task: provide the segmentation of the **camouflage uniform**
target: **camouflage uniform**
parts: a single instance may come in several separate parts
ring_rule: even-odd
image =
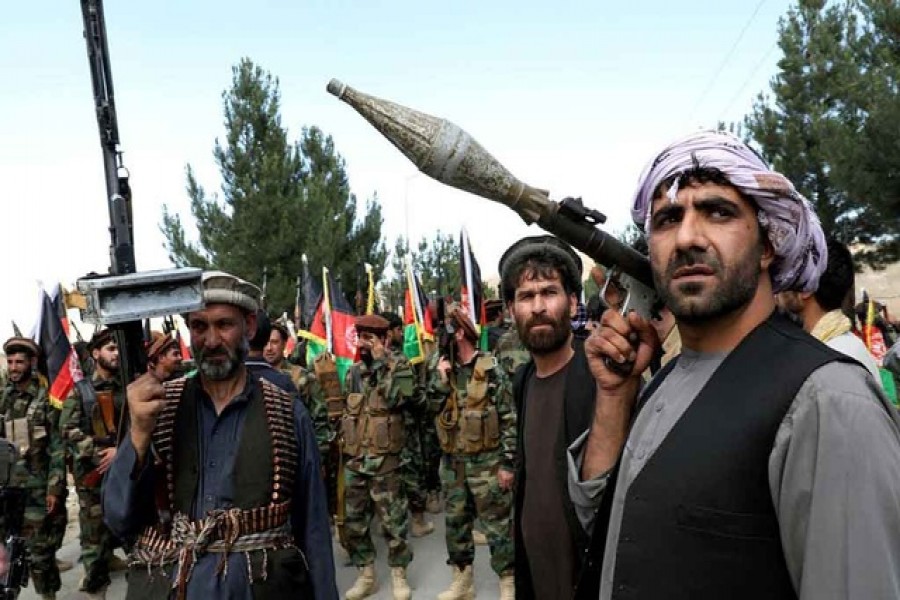
[[[422,402],[416,387],[414,373],[407,359],[399,354],[393,354],[387,359],[374,360],[370,368],[361,362],[354,365],[347,374],[344,388],[350,391],[342,422],[345,458],[345,495],[346,517],[344,528],[346,546],[354,566],[363,567],[374,562],[375,550],[370,533],[370,523],[376,510],[384,529],[389,549],[388,563],[392,567],[406,567],[414,557],[407,543],[409,526],[408,503],[401,474],[403,461],[408,460],[408,447],[405,439],[398,440],[386,431],[380,441],[387,445],[390,438],[390,449],[384,453],[374,450],[376,441],[367,435],[360,435],[356,423],[369,423],[375,430],[374,417],[387,414],[392,424],[399,418],[404,425],[399,431],[405,431],[406,416],[398,414]],[[372,406],[383,402],[388,411],[373,410]],[[396,431],[389,424],[388,431]]]
[[[90,416],[84,413],[83,398],[76,387],[64,403],[60,421],[67,449],[72,458],[73,474],[79,501],[79,516],[81,551],[81,559],[85,572],[81,590],[90,593],[96,593],[110,584],[109,567],[116,541],[103,521],[100,484],[90,487],[84,478],[99,465],[99,452],[103,447],[96,444]],[[101,379],[95,372],[90,383],[96,391],[109,390],[113,391],[116,424],[126,399],[116,376],[111,380]],[[100,412],[100,405],[94,405],[94,412]]]
[[[59,411],[50,404],[47,386],[34,377],[21,392],[13,383],[4,386],[0,403],[0,413],[4,417],[0,425],[0,435],[14,442],[18,447],[20,455],[13,472],[11,485],[28,490],[22,534],[26,541],[30,559],[30,570],[36,593],[50,595],[61,589],[60,576],[55,559],[56,546],[53,524],[59,519],[58,515],[48,515],[46,497],[52,495],[62,499],[65,488],[64,450],[59,428]],[[23,433],[21,442],[14,433],[15,426],[11,422],[19,419],[27,419],[27,434]],[[64,504],[57,509],[65,518],[65,508]],[[3,540],[8,532],[1,526]],[[27,442],[27,448],[23,451],[22,444]]]
[[[300,393],[303,402],[312,419],[317,444],[323,463],[328,454],[330,443],[333,437],[333,427],[329,421],[324,391],[316,378],[315,373],[299,366],[281,370],[289,375]]]
[[[427,492],[434,488],[428,488],[429,480],[427,474],[429,452],[431,441],[428,435],[429,421],[433,430],[433,423],[426,412],[424,403],[411,407],[403,412],[406,441],[402,456],[401,476],[408,500],[410,511],[415,514],[424,512],[426,508]],[[421,371],[428,368],[423,362],[411,367],[417,383],[421,381]],[[425,386],[418,386],[421,390]]]
[[[435,368],[426,392],[430,411],[437,414],[438,432],[444,452],[441,468],[441,477],[446,494],[446,539],[449,557],[448,563],[462,568],[473,563],[475,550],[472,534],[473,525],[477,516],[490,545],[492,569],[499,575],[512,574],[514,564],[514,552],[511,524],[513,492],[499,489],[497,471],[501,468],[513,473],[516,445],[516,421],[510,380],[490,353],[478,353],[466,365],[453,365],[448,384],[441,380],[439,371]],[[482,401],[473,400],[480,393]]]
[[[529,351],[526,349],[519,336],[515,326],[511,326],[508,331],[502,335],[498,341],[495,355],[500,365],[511,382],[513,379],[518,367],[528,362],[531,358]]]

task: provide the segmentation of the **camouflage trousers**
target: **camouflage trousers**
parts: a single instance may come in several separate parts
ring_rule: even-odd
[[[446,495],[445,505],[446,519],[446,543],[449,557],[448,564],[463,566],[473,563],[475,552],[472,531],[476,516],[480,521],[480,528],[487,538],[490,547],[492,568],[499,576],[513,571],[514,563],[514,551],[511,520],[513,495],[511,491],[504,491],[499,488],[497,473],[500,458],[495,452],[470,456],[444,456],[441,466],[441,477]]]
[[[58,551],[62,545],[68,521],[68,516],[66,506],[66,502],[68,495],[68,489],[63,487],[64,491],[58,500],[60,508],[49,518],[51,522],[50,527],[52,533],[54,548]]]
[[[376,512],[384,529],[389,551],[388,562],[391,567],[405,567],[411,562],[413,555],[407,541],[409,526],[408,503],[403,484],[398,471],[372,476],[345,469],[345,495],[346,517],[344,527],[344,533],[347,550],[354,565],[360,567],[374,563],[375,549],[371,536],[371,521]]]
[[[109,565],[115,546],[115,539],[103,521],[100,488],[88,488],[78,485],[80,535],[81,549],[81,560],[84,567],[85,575],[81,591],[95,593],[109,585],[110,581]]]
[[[407,445],[401,467],[401,475],[408,498],[410,510],[414,513],[420,513],[425,511],[428,492],[439,491],[441,486],[438,472],[441,453],[433,419],[427,418],[407,419],[406,425]]]
[[[46,508],[46,492],[44,488],[29,490],[23,523],[22,536],[25,540],[29,558],[29,571],[35,590],[39,594],[53,594],[61,588],[60,574],[55,559],[56,547],[55,543],[54,526],[59,521],[59,510],[65,516],[65,506],[61,507],[55,515],[48,515]],[[5,530],[3,534],[5,539]]]

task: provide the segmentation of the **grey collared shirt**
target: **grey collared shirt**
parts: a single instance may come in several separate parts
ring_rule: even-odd
[[[781,424],[768,460],[769,484],[778,521],[785,558],[795,590],[801,600],[844,599],[900,599],[900,417],[871,376],[859,365],[831,362],[813,372],[800,389]],[[624,448],[610,518],[601,577],[601,600],[610,599],[625,499],[628,488],[724,359],[724,355],[699,354],[685,349],[678,365],[648,400],[632,427]],[[590,532],[610,474],[581,482],[580,472],[587,431],[568,449],[569,493],[583,526]]]

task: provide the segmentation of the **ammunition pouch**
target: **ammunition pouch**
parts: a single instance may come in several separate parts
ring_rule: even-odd
[[[346,410],[341,418],[341,431],[343,442],[343,452],[348,455],[353,456],[358,456],[362,447],[362,440],[365,430],[365,423],[363,411],[364,397],[362,393],[352,393],[348,395],[346,403]]]
[[[449,397],[443,411],[436,419],[438,437],[442,451],[448,454],[476,454],[498,448],[500,443],[500,432],[499,415],[495,406],[489,400],[489,372],[497,367],[494,356],[479,356],[476,362],[473,374],[466,387],[465,405],[460,411],[456,390]]]
[[[379,392],[371,393],[368,398],[364,394],[354,392],[347,395],[346,408],[341,419],[341,428],[343,439],[343,454],[355,457],[370,455],[378,456],[400,453],[405,443],[405,432],[402,414],[386,410],[387,406]]]
[[[369,454],[380,455],[397,454],[402,450],[405,440],[403,418],[399,413],[387,413],[389,414],[369,415],[367,438]]]
[[[316,377],[324,392],[329,419],[336,419],[340,417],[344,411],[344,400],[335,362],[333,357],[328,352],[323,352],[317,356],[314,362],[314,370]]]

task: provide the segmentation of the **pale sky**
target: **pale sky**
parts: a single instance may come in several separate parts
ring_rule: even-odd
[[[607,214],[609,232],[624,228],[635,181],[645,162],[669,140],[694,129],[742,119],[777,69],[777,23],[790,4],[784,0],[659,0],[555,2],[509,1],[451,3],[362,0],[303,1],[165,0],[146,3],[107,0],[105,9],[121,140],[133,190],[138,269],[145,270],[170,267],[158,226],[163,202],[191,223],[183,170],[190,162],[207,190],[218,190],[221,181],[212,157],[214,139],[223,135],[221,93],[231,84],[231,66],[246,55],[280,79],[283,123],[294,140],[304,125],[316,125],[334,137],[337,150],[345,157],[352,187],[362,203],[376,191],[382,201],[388,247],[399,233],[417,239],[438,229],[455,234],[465,225],[485,277],[496,273],[497,260],[507,246],[529,231],[509,209],[435,183],[416,169],[353,110],[324,91],[333,76],[358,89],[451,120],[473,135],[520,179],[551,192],[551,197],[582,196],[587,204]],[[108,221],[100,150],[78,0],[36,0],[6,6],[0,28],[0,140],[0,181],[4,211],[0,231],[7,257],[0,307],[0,339],[11,334],[11,318],[28,330],[36,314],[37,282],[70,284],[83,273],[108,270]]]

